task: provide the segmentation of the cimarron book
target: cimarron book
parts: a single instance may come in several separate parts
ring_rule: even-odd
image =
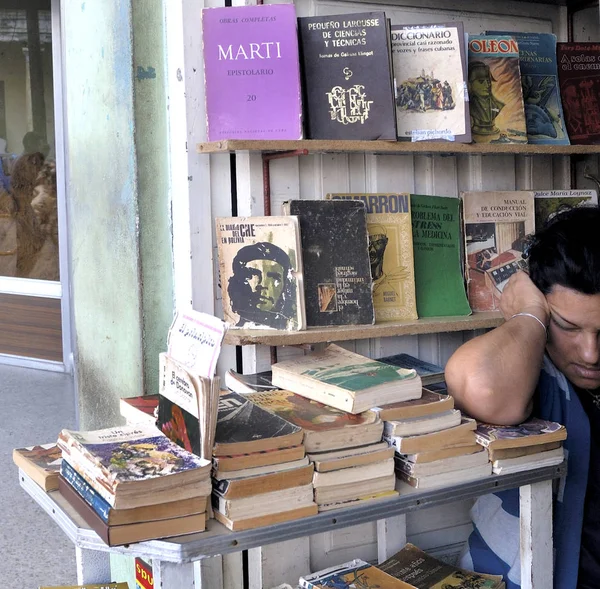
[[[302,17],[298,19],[299,26],[298,30],[303,77],[305,114],[307,134],[310,139],[383,140],[396,140],[396,128],[394,107],[388,22],[383,11],[350,14]]]
[[[207,127],[208,141],[233,139],[282,140],[302,139],[302,114],[296,14],[294,3],[262,5],[206,8],[202,10],[202,29]]]

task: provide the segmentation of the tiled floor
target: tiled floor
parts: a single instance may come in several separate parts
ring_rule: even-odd
[[[5,473],[0,480],[0,578],[13,589],[36,589],[41,585],[76,585],[75,551],[71,543],[62,532],[19,486],[17,472],[11,456],[13,448],[54,441],[62,427],[75,428],[75,404],[72,377],[68,375],[29,369],[0,365],[0,394],[3,399],[4,409],[0,414],[0,470]]]

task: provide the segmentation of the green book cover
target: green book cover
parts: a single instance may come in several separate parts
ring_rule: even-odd
[[[467,298],[463,276],[462,249],[462,225],[461,202],[459,198],[411,194],[412,221],[416,295],[418,316],[422,318],[426,317],[471,315],[471,310]]]

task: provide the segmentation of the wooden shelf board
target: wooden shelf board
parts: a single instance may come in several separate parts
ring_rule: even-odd
[[[405,322],[389,322],[372,325],[357,325],[337,327],[311,327],[304,331],[263,330],[253,329],[230,329],[225,336],[225,343],[231,345],[262,345],[277,346],[294,345],[386,337],[484,329],[496,327],[503,322],[500,312],[481,312],[469,316],[428,318]]]
[[[464,144],[448,142],[417,142],[371,141],[313,140],[270,140],[266,141],[254,140],[224,140],[220,141],[197,144],[198,153],[228,153],[238,151],[273,152],[284,151],[305,150],[309,153],[350,152],[367,152],[384,154],[415,155],[439,154],[454,155],[466,154],[497,155],[501,154],[518,155],[557,155],[596,154],[600,153],[600,145],[544,145],[522,144]]]

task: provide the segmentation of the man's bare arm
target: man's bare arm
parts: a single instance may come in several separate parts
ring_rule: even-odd
[[[466,343],[457,350],[447,363],[445,374],[449,392],[455,398],[457,406],[468,414],[480,420],[497,424],[514,424],[524,421],[531,413],[535,388],[538,380],[546,342],[546,333],[541,324],[532,317],[522,315],[511,319],[515,313],[531,313],[547,326],[549,319],[549,310],[544,296],[534,285],[523,271],[512,276],[504,290],[501,301],[501,309],[506,322],[499,327]]]

